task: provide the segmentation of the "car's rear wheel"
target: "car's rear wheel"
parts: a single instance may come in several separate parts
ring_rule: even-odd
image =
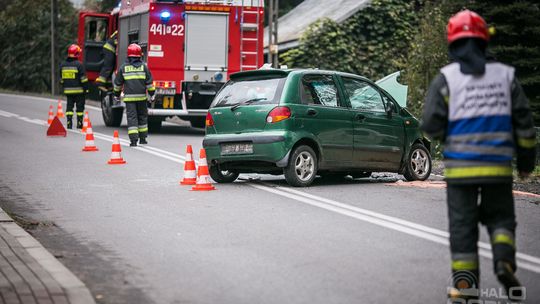
[[[219,183],[231,183],[235,181],[238,177],[239,173],[231,171],[224,171],[220,170],[218,166],[209,166],[209,171],[211,178],[215,181]]]
[[[431,173],[432,163],[431,157],[429,151],[421,144],[414,144],[412,147],[408,157],[406,161],[406,168],[403,175],[409,181],[421,180],[422,181],[427,179]]]
[[[301,145],[296,148],[293,152],[290,158],[287,166],[284,170],[285,177],[288,184],[295,187],[304,187],[308,186],[312,183],[315,178],[317,173],[318,165],[317,155],[311,147],[305,145]]]

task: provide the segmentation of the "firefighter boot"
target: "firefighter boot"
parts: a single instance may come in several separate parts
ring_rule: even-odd
[[[147,139],[146,141],[146,137],[140,137],[139,142],[139,144],[148,144]]]
[[[137,139],[131,139],[130,147],[137,147]]]
[[[82,115],[78,115],[77,118],[77,124],[76,128],[78,129],[82,129],[83,125],[83,117]]]
[[[510,288],[520,287],[521,285],[514,273],[514,271],[510,263],[503,261],[497,261],[496,264],[495,273],[499,281],[503,285],[506,290],[510,300],[511,300],[515,297],[520,299],[522,296],[522,292],[520,288],[514,289],[510,292]]]
[[[66,116],[67,124],[67,129],[72,129],[72,116]]]

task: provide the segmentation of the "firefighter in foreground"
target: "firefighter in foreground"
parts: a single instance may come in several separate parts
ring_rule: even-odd
[[[102,52],[103,60],[103,64],[101,68],[99,76],[96,80],[96,83],[101,91],[108,92],[112,91],[112,85],[111,76],[114,70],[116,59],[117,35],[117,31],[115,31],[109,38],[103,46]]]
[[[141,144],[147,144],[146,138],[148,133],[148,129],[147,120],[148,122],[147,92],[153,99],[155,91],[153,84],[152,76],[146,64],[142,63],[142,51],[140,46],[136,44],[130,44],[127,49],[127,54],[128,58],[127,62],[118,69],[116,77],[114,81],[114,93],[116,97],[120,96],[123,87],[124,96],[123,100],[126,104],[126,108],[128,125],[128,134],[131,142],[130,146],[137,146],[137,140]]]
[[[440,73],[430,85],[424,109],[422,129],[429,135],[444,142],[445,172],[446,176],[453,286],[449,288],[449,302],[464,303],[469,299],[477,299],[479,294],[469,293],[479,287],[478,222],[486,226],[491,240],[494,270],[498,279],[504,286],[511,297],[520,297],[520,283],[514,274],[516,270],[515,254],[516,250],[515,233],[516,223],[512,190],[512,160],[515,152],[517,157],[517,171],[522,178],[528,176],[535,166],[535,132],[529,103],[516,77],[514,67],[487,59],[486,52],[489,35],[486,23],[482,17],[472,11],[464,10],[451,17],[447,26],[447,37],[452,63],[442,68]]]
[[[77,126],[78,129],[82,128],[83,124],[83,117],[85,105],[85,95],[88,91],[88,81],[84,66],[77,60],[81,54],[81,49],[77,44],[73,44],[68,47],[68,56],[66,60],[60,64],[61,78],[61,84],[63,88],[63,91],[67,98],[67,106],[66,110],[67,124],[67,129],[72,129],[72,121],[74,105],[76,104]]]

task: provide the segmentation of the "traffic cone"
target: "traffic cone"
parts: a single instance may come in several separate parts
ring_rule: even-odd
[[[122,158],[121,153],[121,147],[117,130],[115,130],[114,133],[114,137],[112,147],[112,152],[110,160],[109,159],[108,164],[112,165],[115,164],[124,164],[127,162]]]
[[[63,118],[65,117],[62,106],[61,100],[58,100],[57,111],[56,117],[57,115],[59,118]]]
[[[88,113],[86,110],[85,113],[83,120],[83,126],[81,130],[81,133],[86,134],[88,126],[89,118]]]
[[[82,151],[89,152],[98,151],[98,149],[95,145],[94,141],[94,137],[90,120],[88,120],[88,126],[86,135],[86,139],[84,149],[83,147]]]
[[[192,146],[187,144],[186,159],[184,166],[184,176],[182,180],[180,182],[181,185],[195,185],[197,180],[197,174],[195,162],[193,159],[193,155]]]
[[[216,190],[216,188],[212,185],[209,174],[209,171],[206,159],[206,153],[204,148],[203,147],[200,151],[199,164],[199,168],[197,174],[197,178],[196,185],[192,187],[191,191],[207,191]]]
[[[50,126],[54,118],[53,109],[53,105],[50,105],[48,115],[48,119],[47,124],[48,122],[48,126]]]

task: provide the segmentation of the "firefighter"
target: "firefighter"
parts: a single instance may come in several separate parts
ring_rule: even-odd
[[[76,105],[77,124],[77,128],[82,128],[83,122],[83,117],[85,105],[85,95],[88,91],[88,81],[84,67],[78,60],[81,54],[81,49],[77,44],[73,44],[68,47],[68,55],[66,61],[62,62],[60,66],[61,76],[61,84],[63,88],[63,91],[67,98],[67,106],[66,110],[67,122],[67,128],[72,130],[72,121],[74,105]]]
[[[116,58],[117,36],[117,31],[115,31],[109,38],[103,46],[102,50],[103,64],[101,68],[99,76],[96,80],[96,83],[99,89],[104,92],[110,92],[112,89],[112,85],[111,76],[115,66]]]
[[[472,11],[464,10],[451,17],[447,26],[447,37],[450,57],[453,62],[442,68],[429,87],[424,110],[422,128],[428,135],[444,142],[445,174],[447,185],[447,194],[453,286],[449,288],[449,301],[463,303],[469,298],[477,298],[478,294],[469,294],[463,290],[475,288],[478,293],[479,266],[478,249],[478,222],[486,226],[491,240],[493,255],[493,265],[496,276],[512,297],[520,296],[520,284],[515,275],[516,267],[515,253],[516,249],[515,235],[516,223],[512,190],[512,156],[517,155],[517,171],[522,178],[528,176],[535,166],[535,132],[529,103],[516,77],[514,68],[490,59],[486,55],[489,33],[486,23],[482,17]]]
[[[148,131],[147,121],[148,121],[147,97],[146,92],[153,98],[155,92],[155,88],[153,84],[152,76],[146,64],[142,63],[142,51],[140,46],[136,44],[129,44],[127,51],[128,61],[118,69],[116,77],[114,81],[114,93],[116,97],[120,96],[123,85],[124,99],[126,106],[128,125],[128,134],[131,142],[130,146],[137,146],[137,139],[142,144],[147,144],[146,138]]]

